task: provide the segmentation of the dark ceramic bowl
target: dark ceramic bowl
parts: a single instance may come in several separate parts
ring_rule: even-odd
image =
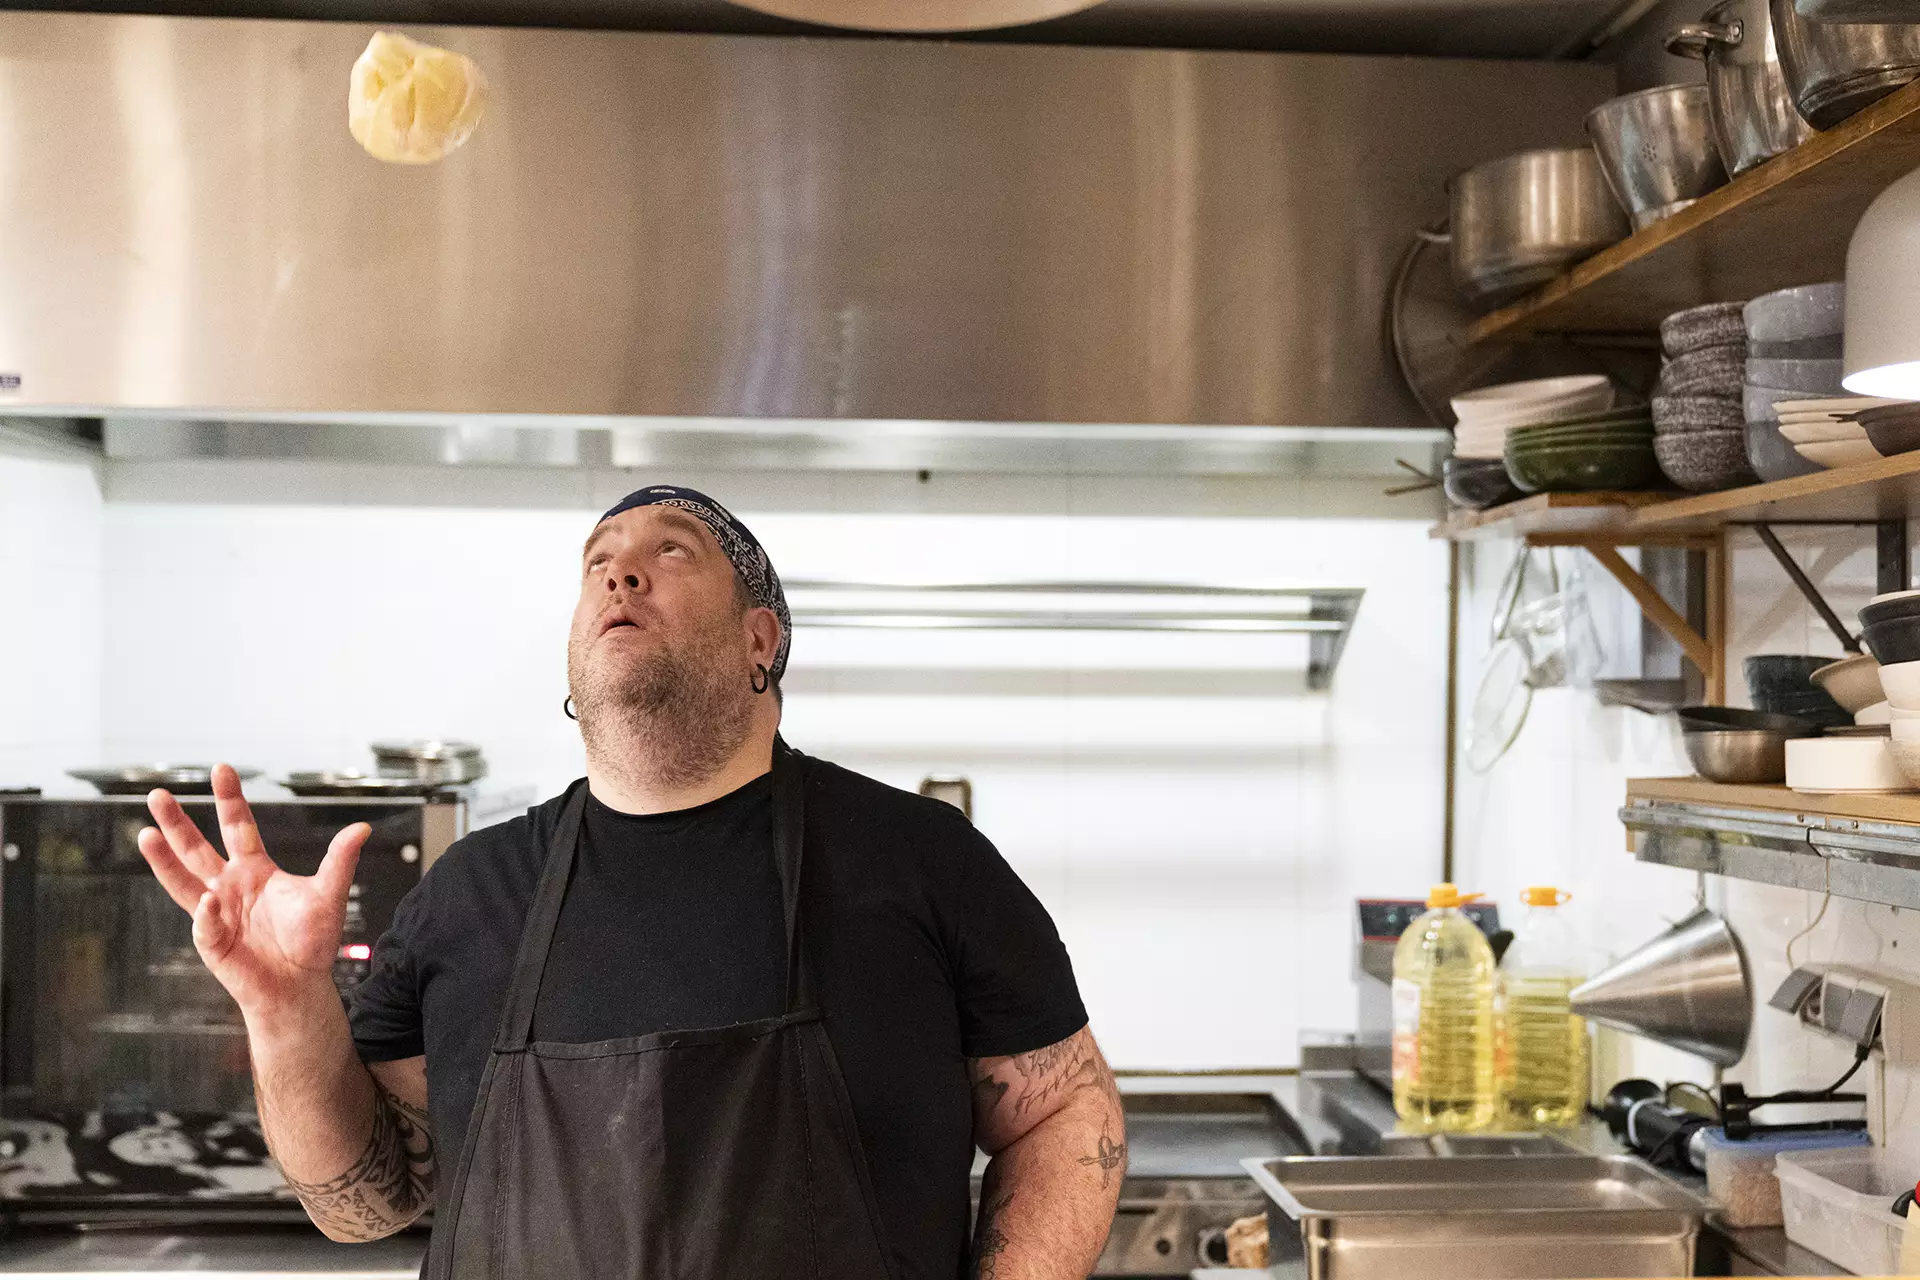
[[[1663,348],[1668,357],[1677,357],[1702,349],[1719,346],[1746,346],[1747,338],[1743,302],[1709,304],[1688,308],[1668,315],[1659,326]]]
[[[1745,380],[1747,353],[1742,347],[1723,346],[1697,350],[1670,360],[1663,368],[1658,378],[1657,393],[1661,397],[1695,395],[1736,396]]]
[[[1660,473],[1654,454],[1644,441],[1632,443],[1583,445],[1551,448],[1509,449],[1506,458],[1507,470],[1516,485],[1529,492],[1568,492],[1642,489],[1659,485]]]
[[[1758,482],[1747,456],[1745,425],[1737,430],[1693,431],[1657,436],[1652,443],[1660,470],[1680,488],[1695,492],[1715,491],[1752,484]]]
[[[1447,496],[1455,505],[1474,510],[1482,510],[1524,496],[1523,492],[1514,486],[1502,459],[1471,459],[1449,458],[1442,462],[1442,484]]]
[[[1811,673],[1833,663],[1834,658],[1815,655],[1753,655],[1743,661],[1743,670],[1750,698],[1756,710],[1799,717],[1818,725],[1852,723],[1852,717],[1823,689],[1813,682]]]
[[[1858,617],[1863,626],[1872,626],[1894,620],[1912,617],[1920,618],[1920,592],[1902,592],[1889,599],[1867,604],[1859,610]]]
[[[1876,450],[1886,457],[1920,448],[1920,405],[1895,405],[1868,409],[1859,413],[1858,420]]]
[[[1665,434],[1736,429],[1745,427],[1746,413],[1737,382],[1727,395],[1658,395],[1652,399],[1652,415],[1656,430]]]
[[[1889,619],[1867,624],[1863,627],[1863,638],[1867,647],[1882,665],[1920,661],[1920,614]]]
[[[1775,421],[1750,419],[1745,429],[1746,449],[1749,462],[1756,476],[1763,482],[1777,481],[1815,473],[1824,469],[1797,452],[1781,433]]]

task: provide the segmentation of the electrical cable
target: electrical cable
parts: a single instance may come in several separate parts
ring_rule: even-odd
[[[1792,953],[1792,947],[1815,930],[1822,921],[1831,900],[1831,858],[1822,858],[1824,878],[1823,895],[1819,910],[1809,924],[1785,944],[1785,957],[1789,971],[1796,967]]]
[[[1821,1092],[1827,1095],[1835,1094],[1853,1077],[1867,1060],[1870,1052],[1870,1046],[1862,1046],[1857,1048],[1854,1062],[1840,1078]]]

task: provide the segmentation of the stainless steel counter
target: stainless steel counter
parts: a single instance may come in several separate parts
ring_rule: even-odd
[[[91,1276],[99,1278],[149,1276],[155,1273],[185,1273],[231,1280],[268,1280],[325,1275],[331,1280],[415,1280],[427,1245],[425,1233],[409,1232],[386,1240],[354,1245],[332,1243],[312,1228],[251,1227],[209,1227],[190,1231],[120,1227],[84,1230],[65,1228],[29,1229],[0,1243],[0,1274],[13,1278]]]

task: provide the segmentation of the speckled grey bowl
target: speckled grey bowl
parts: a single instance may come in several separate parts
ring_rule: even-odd
[[[1745,431],[1748,458],[1754,472],[1763,481],[1769,482],[1813,474],[1826,469],[1801,455],[1781,433],[1777,423],[1764,417],[1748,420]]]
[[[1668,361],[1660,374],[1656,394],[1661,397],[1694,395],[1737,396],[1745,378],[1748,353],[1745,344],[1734,346],[1717,346],[1694,351]]]
[[[1655,396],[1652,403],[1652,415],[1656,430],[1660,434],[1673,434],[1736,430],[1744,427],[1746,420],[1745,408],[1737,388],[1730,396]]]
[[[1738,430],[1690,431],[1656,437],[1652,445],[1661,470],[1679,488],[1695,492],[1717,491],[1756,483],[1757,479],[1747,455],[1746,431],[1743,424]]]
[[[1747,331],[1743,314],[1745,302],[1705,304],[1673,313],[1661,323],[1660,330],[1663,348],[1669,357],[1677,357],[1700,349],[1726,345],[1744,345],[1747,340]]]

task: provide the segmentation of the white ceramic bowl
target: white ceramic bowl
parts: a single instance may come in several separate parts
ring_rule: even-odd
[[[1835,443],[1854,441],[1867,441],[1865,430],[1856,423],[1839,423],[1828,421],[1802,423],[1781,423],[1778,430],[1792,444]]]
[[[1920,741],[1904,740],[1889,740],[1888,747],[1896,766],[1907,779],[1910,785],[1920,787]]]
[[[1920,661],[1882,665],[1880,669],[1881,684],[1894,711],[1893,721],[1897,724],[1903,719],[1901,712],[1912,712],[1920,717]]]
[[[1786,785],[1793,790],[1817,794],[1898,792],[1914,789],[1893,755],[1891,739],[1879,737],[1793,738],[1786,742]]]
[[[1883,699],[1867,706],[1854,714],[1854,724],[1859,725],[1891,725],[1893,713],[1890,703]],[[1920,712],[1915,712],[1914,716],[1920,719]]]
[[[1920,710],[1907,710],[1895,707],[1894,708],[1889,701],[1888,706],[1889,725],[1911,722],[1920,723]]]
[[[1920,743],[1920,713],[1911,713],[1912,718],[1893,720],[1890,724],[1891,738],[1898,740]],[[1894,715],[1898,716],[1902,713],[1895,711]]]
[[[1811,461],[1828,468],[1851,466],[1879,460],[1883,456],[1867,441],[1848,440],[1844,441],[1803,444],[1794,444],[1796,452]]]
[[[1783,416],[1801,413],[1851,413],[1869,408],[1908,403],[1903,401],[1860,396],[1779,401],[1775,406],[1776,412]]]
[[[1821,687],[1848,712],[1857,716],[1864,708],[1884,703],[1886,696],[1879,682],[1877,661],[1869,654],[1862,653],[1845,658],[1815,670],[1811,675],[1813,682]]]
[[[1872,597],[1869,603],[1878,604],[1886,601],[1916,596],[1920,596],[1920,589],[1903,589],[1903,590],[1878,594]]]
[[[1610,408],[1616,391],[1606,375],[1573,375],[1503,384],[1475,389],[1450,400],[1460,426],[1486,426],[1515,427]]]

